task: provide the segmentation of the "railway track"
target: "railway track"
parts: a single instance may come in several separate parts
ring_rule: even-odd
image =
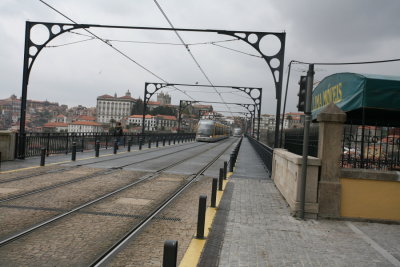
[[[39,193],[49,190],[57,188],[74,183],[80,182],[88,179],[96,177],[113,173],[120,169],[137,164],[139,164],[147,161],[151,161],[165,156],[172,155],[176,153],[195,148],[202,145],[196,145],[188,148],[184,148],[179,150],[142,160],[136,161],[111,168],[95,172],[89,175],[80,176],[73,179],[40,188],[19,194],[0,199],[0,204],[6,202],[20,198]],[[100,160],[98,161],[85,163],[56,170],[50,170],[45,172],[41,172],[37,174],[29,175],[25,175],[2,181],[0,183],[4,184],[40,176],[45,175],[50,175],[58,173],[67,172],[80,167],[93,165],[105,162],[109,162],[119,160],[123,158],[132,158],[132,155],[127,155],[127,156],[105,159],[107,160]],[[157,151],[148,151],[150,152],[141,153],[140,155],[146,154]]]
[[[133,215],[128,213],[106,212],[91,211],[90,208],[111,198],[125,191],[134,190],[139,184],[152,183],[161,183],[165,177],[165,171],[190,160],[200,155],[201,153],[177,161],[154,172],[143,175],[131,183],[106,194],[93,200],[62,213],[47,220],[24,230],[0,241],[0,246],[5,247],[18,243],[23,238],[28,239],[31,234],[38,232],[42,232],[54,225],[56,227],[63,224],[62,218],[70,217],[75,218],[81,216],[94,214],[98,216],[104,215],[117,217],[130,220],[135,226],[134,228],[129,230],[128,236],[135,236],[139,230],[143,228],[149,222],[157,216],[157,214],[181,192],[197,179],[203,172],[229,148],[231,144],[228,144],[221,153],[214,157],[212,161],[194,174],[187,177],[177,179],[177,187],[170,188],[167,195],[159,193],[166,199],[155,201],[158,205],[151,205],[145,209],[147,214]],[[102,262],[107,262],[110,257],[106,255],[115,255],[115,252],[110,252],[116,248],[119,252],[128,235],[126,234],[121,238],[111,246],[99,257],[95,261],[91,260],[93,267]],[[222,142],[207,148],[203,153],[212,152],[221,145],[226,143]],[[172,190],[174,194],[169,196]]]

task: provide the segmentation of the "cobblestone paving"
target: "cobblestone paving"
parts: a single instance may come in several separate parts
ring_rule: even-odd
[[[154,179],[122,192],[116,196],[103,201],[99,204],[83,210],[81,213],[75,214],[26,236],[0,249],[0,266],[6,266],[10,265],[21,266],[86,266],[92,262],[96,256],[109,247],[134,225],[141,217],[149,212],[156,205],[179,186],[184,180],[183,176],[173,178],[169,175],[165,175],[160,179]],[[120,198],[127,199],[151,200],[150,202],[140,201],[137,203],[133,202],[119,202]]]
[[[110,263],[110,266],[144,266],[148,267],[157,266],[162,266],[163,248],[165,240],[178,240],[178,257],[177,262],[179,263],[183,256],[192,238],[196,234],[196,229],[199,195],[203,194],[208,195],[208,206],[211,188],[211,178],[207,177],[203,178],[177,199],[164,211],[160,215],[160,217],[175,218],[179,218],[179,220],[155,220],[135,239]]]
[[[311,220],[301,221],[294,218],[290,215],[286,203],[270,180],[244,179],[233,178],[230,182],[234,184],[235,189],[232,198],[219,265],[232,267],[239,266],[393,266],[392,264],[356,234],[342,221],[318,220]],[[379,244],[398,258],[398,254],[400,246],[400,238],[396,238],[400,231],[400,225],[393,225],[361,223],[353,223],[367,234]],[[396,235],[388,241],[386,237]]]
[[[109,175],[101,176],[89,179],[76,183],[68,185],[41,193],[10,201],[0,204],[1,211],[0,220],[0,224],[8,227],[1,227],[0,232],[2,238],[18,231],[29,225],[32,225],[50,218],[54,216],[57,212],[50,212],[44,209],[67,210],[78,206],[86,202],[131,182],[135,180],[144,173],[138,172],[131,172],[120,170]],[[53,179],[66,179],[63,173],[54,174]],[[82,175],[83,169],[75,170]],[[12,206],[21,207],[26,207],[25,209],[21,208],[12,208]],[[88,168],[88,174],[94,169]],[[1,205],[7,205],[7,208],[1,208]],[[37,208],[37,210],[32,210],[32,208]],[[33,216],[26,216],[29,214]]]

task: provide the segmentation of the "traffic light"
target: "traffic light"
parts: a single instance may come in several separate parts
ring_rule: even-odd
[[[300,86],[298,95],[299,99],[297,107],[298,109],[298,111],[305,111],[306,91],[307,85],[307,76],[301,76],[300,79],[299,84]]]

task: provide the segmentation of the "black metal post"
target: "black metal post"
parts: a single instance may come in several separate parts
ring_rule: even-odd
[[[118,141],[116,138],[114,141],[114,145],[113,154],[117,154],[118,146]]]
[[[163,140],[163,146],[165,146],[166,139],[164,135]]]
[[[163,262],[163,267],[176,267],[177,257],[178,245],[178,241],[174,240],[166,240],[164,243]]]
[[[148,143],[148,148],[151,148],[151,144],[152,140],[151,136],[149,136]]]
[[[72,151],[71,160],[74,161],[76,160],[76,155],[77,147],[76,142],[73,142],[72,145]]]
[[[142,148],[142,138],[139,138],[139,150],[143,149]]]
[[[46,149],[47,148],[42,147],[41,149],[41,153],[40,166],[45,166]]]
[[[157,135],[156,140],[156,146],[158,149],[159,145],[159,138]]]
[[[224,170],[224,179],[227,179],[227,161],[224,161],[224,168],[223,166]]]
[[[223,175],[224,171],[223,168],[220,168],[219,171],[219,186],[218,190],[221,191],[223,190]]]
[[[95,157],[99,157],[100,142],[99,140],[96,140],[95,145]]]
[[[207,196],[205,195],[200,195],[199,200],[198,216],[197,229],[197,233],[196,238],[201,239],[205,238],[204,237],[205,218],[206,212],[206,206]]]
[[[230,154],[230,167],[229,171],[232,172],[233,172],[234,164],[235,164],[234,161],[234,154]]]
[[[309,131],[311,120],[311,115],[312,93],[313,86],[314,70],[314,64],[309,64],[309,69],[307,75],[307,86],[306,95],[305,112],[304,133],[303,140],[302,163],[301,175],[300,186],[300,218],[304,220],[305,212],[305,193],[306,189],[307,167],[308,150],[309,138]]]
[[[169,136],[168,139],[168,144],[170,147],[171,143],[171,136]]]
[[[131,151],[132,139],[129,139],[128,142],[128,146],[127,151],[130,152]]]
[[[68,154],[69,144],[69,133],[67,133],[66,136],[66,145],[65,154]]]
[[[216,203],[217,187],[218,180],[217,178],[213,178],[212,183],[211,201],[211,207],[216,207]]]
[[[47,140],[46,149],[46,155],[48,158],[50,151],[50,133],[47,134],[47,138],[46,142]]]

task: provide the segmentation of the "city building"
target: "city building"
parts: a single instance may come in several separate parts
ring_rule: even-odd
[[[103,129],[102,124],[92,121],[75,121],[68,125],[68,132],[71,133],[76,132],[95,133],[103,132]]]
[[[136,104],[136,99],[132,98],[129,89],[123,97],[117,97],[117,93],[113,96],[107,95],[107,94],[97,97],[97,103],[96,107],[97,121],[99,123],[109,123],[113,121],[121,121],[122,119],[131,115],[135,104]]]
[[[157,102],[161,103],[159,104],[162,105],[170,105],[171,103],[171,97],[168,93],[164,93],[162,92],[157,95]]]

